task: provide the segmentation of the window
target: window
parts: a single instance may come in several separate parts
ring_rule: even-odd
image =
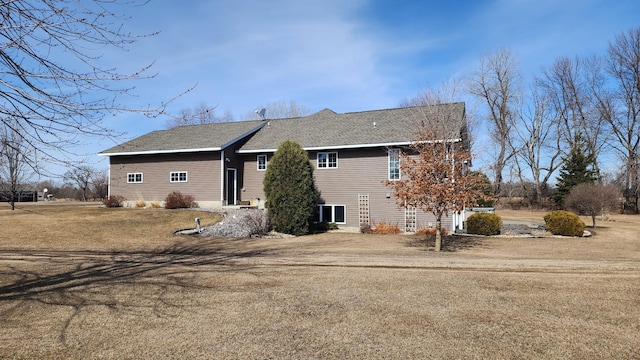
[[[127,176],[127,183],[142,183],[143,181],[143,174],[141,173],[128,173]]]
[[[318,217],[316,219],[317,222],[327,222],[329,223],[334,222],[340,224],[346,224],[346,206],[342,205],[331,205],[321,204],[323,205],[318,205],[319,209],[318,213]]]
[[[390,149],[388,152],[388,167],[389,173],[388,180],[400,180],[400,149]]]
[[[317,155],[317,168],[321,169],[322,168],[336,168],[338,167],[337,156],[337,152],[319,152]]]
[[[170,182],[187,182],[187,172],[171,172],[170,175]]]
[[[257,158],[257,170],[262,171],[262,170],[266,170],[267,162],[267,155],[258,155]]]

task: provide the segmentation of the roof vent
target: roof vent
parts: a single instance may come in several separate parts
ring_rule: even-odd
[[[373,129],[376,129],[376,123],[375,120],[372,124]]]

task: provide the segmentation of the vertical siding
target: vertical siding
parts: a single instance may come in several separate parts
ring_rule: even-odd
[[[198,153],[122,156],[110,156],[110,194],[123,196],[128,201],[144,200],[149,201],[163,201],[170,192],[177,191],[194,196],[196,201],[220,201],[220,152],[200,152]],[[187,182],[170,182],[170,173],[175,171],[184,171],[188,173]],[[127,183],[127,173],[143,173],[143,183]]]
[[[388,156],[385,148],[370,148],[366,149],[352,149],[338,150],[338,168],[317,169],[317,151],[309,151],[309,159],[314,167],[314,173],[316,184],[320,192],[322,202],[329,205],[346,205],[346,227],[359,227],[358,200],[358,194],[369,194],[370,214],[370,219],[373,224],[383,221],[392,224],[396,224],[404,230],[404,210],[398,208],[390,188],[385,186],[384,182],[388,177]],[[243,169],[244,179],[242,194],[242,200],[264,199],[263,182],[265,172],[257,170],[257,154],[243,155],[244,161]],[[417,227],[435,226],[435,219],[433,215],[418,211],[417,218]],[[451,231],[451,218],[442,219],[444,227]],[[273,154],[268,154],[268,164]]]

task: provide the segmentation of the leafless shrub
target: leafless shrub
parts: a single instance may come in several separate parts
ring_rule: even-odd
[[[393,224],[389,224],[384,221],[382,221],[375,225],[375,227],[370,230],[370,233],[375,234],[386,234],[384,235],[393,234],[398,234],[402,232],[398,226],[399,225]]]
[[[122,205],[125,199],[122,196],[118,195],[111,195],[110,197],[103,200],[102,203],[107,207],[111,208],[118,207],[122,207]]]
[[[591,216],[592,220],[592,227],[596,228],[596,216],[605,214],[608,212],[621,206],[622,193],[613,185],[605,185],[597,184],[583,183],[575,186],[566,197],[564,202],[565,206],[580,215]]]
[[[192,195],[185,195],[178,191],[174,191],[168,195],[165,199],[165,208],[169,209],[190,208],[197,207],[197,203]]]
[[[371,231],[371,225],[368,223],[361,223],[360,226],[360,232],[364,234],[369,234]]]

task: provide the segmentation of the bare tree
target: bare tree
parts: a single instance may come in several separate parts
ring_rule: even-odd
[[[107,169],[100,170],[95,170],[91,177],[91,185],[94,198],[103,199],[107,198],[108,194],[109,178]]]
[[[92,178],[95,174],[96,170],[88,165],[81,165],[76,167],[75,167],[68,171],[63,175],[64,180],[74,184],[77,186],[81,193],[82,201],[87,201],[88,197],[87,196],[89,192]]]
[[[470,76],[469,87],[470,93],[482,99],[486,104],[488,110],[487,121],[491,129],[491,136],[497,147],[497,153],[493,163],[494,181],[494,190],[496,194],[500,194],[501,187],[503,180],[503,171],[508,161],[512,160],[514,153],[509,143],[512,135],[513,120],[521,93],[520,84],[520,74],[518,73],[516,60],[510,49],[501,49],[480,59],[480,70]]]
[[[131,33],[123,26],[128,17],[117,15],[118,7],[135,5],[138,0],[96,0],[92,1],[40,0],[16,0],[1,2],[0,45],[0,119],[2,127],[9,127],[23,138],[26,145],[37,151],[29,160],[33,162],[35,158],[66,163],[73,154],[73,147],[94,136],[111,136],[116,134],[101,123],[105,115],[125,111],[135,111],[150,116],[156,116],[163,112],[166,102],[160,106],[136,109],[123,105],[119,100],[124,96],[130,94],[133,87],[130,81],[150,78],[156,75],[149,73],[152,63],[130,73],[123,73],[111,65],[104,65],[103,54],[114,49],[123,50],[140,39],[154,34],[135,35]],[[17,123],[7,124],[6,118],[20,119]]]
[[[606,88],[606,82],[599,82],[594,85],[594,93],[597,99],[597,107],[600,115],[607,123],[613,136],[612,146],[623,159],[625,170],[625,189],[635,212],[640,212],[640,27],[635,27],[617,36],[609,45],[606,70],[612,76],[614,85],[610,90]]]
[[[269,119],[290,118],[306,116],[311,113],[310,109],[293,101],[288,102],[282,101],[278,101],[270,103],[263,106],[258,106],[256,110],[244,115],[243,120],[260,120]],[[260,113],[261,109],[265,109],[264,119]]]
[[[27,161],[28,156],[33,152],[25,143],[23,138],[17,133],[9,128],[0,128],[0,189],[6,193],[12,210],[15,210],[15,201],[17,197],[28,177],[30,170]],[[9,123],[11,120],[4,120]]]
[[[543,189],[547,187],[552,174],[558,169],[561,164],[560,130],[558,121],[552,115],[550,109],[551,104],[546,96],[540,94],[533,88],[530,104],[521,105],[513,119],[512,143],[517,157],[515,164],[521,185],[527,183],[527,175],[531,176],[533,186],[532,203],[538,203],[542,198]]]
[[[592,219],[592,227],[596,228],[596,216],[600,215],[604,215],[608,212],[615,209],[620,208],[622,196],[618,188],[614,185],[605,185],[593,183],[582,183],[575,186],[565,198],[564,201],[565,206],[580,215],[590,216]]]
[[[575,60],[565,57],[556,59],[550,68],[544,70],[541,78],[536,79],[537,84],[544,92],[544,96],[548,98],[553,106],[554,115],[559,121],[562,143],[560,148],[564,150],[564,155],[568,154],[576,144],[574,140],[579,137],[585,139],[589,150],[596,156],[595,171],[600,174],[599,158],[605,145],[603,119],[596,110],[589,84],[595,75],[591,71],[597,71],[597,66],[593,66],[593,60],[576,58]]]
[[[212,107],[202,103],[192,109],[187,108],[181,110],[177,116],[171,116],[166,123],[166,128],[171,128],[179,126],[189,125],[208,124],[212,123],[233,121],[233,116],[228,109],[222,116],[217,115],[216,112],[217,105]]]

